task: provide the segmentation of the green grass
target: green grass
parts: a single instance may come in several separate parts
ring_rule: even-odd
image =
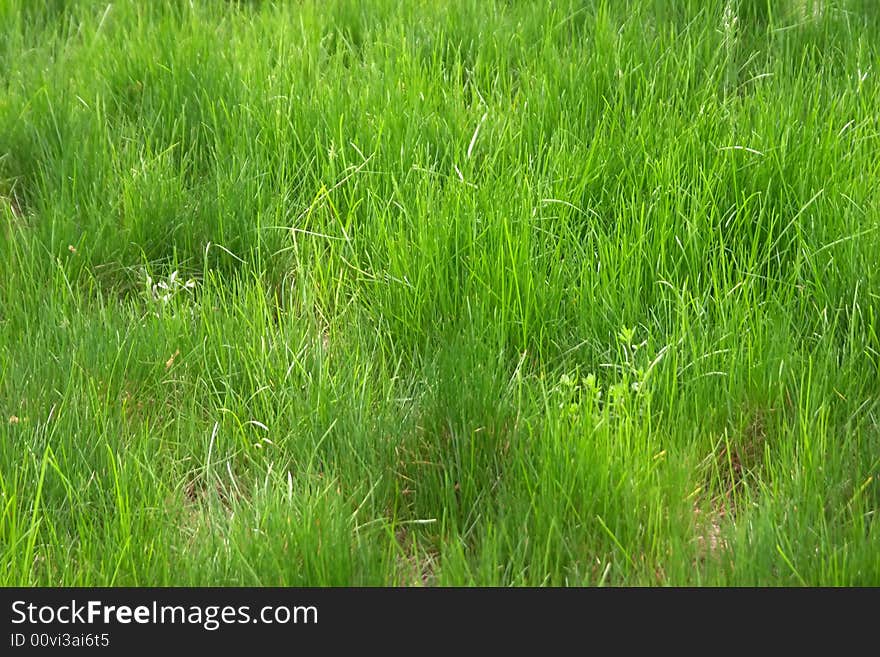
[[[874,0],[696,0],[253,2],[0,0],[0,585],[880,585],[880,5]]]

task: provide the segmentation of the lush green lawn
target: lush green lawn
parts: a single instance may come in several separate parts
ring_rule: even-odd
[[[497,585],[880,585],[880,2],[868,0],[737,2],[697,0],[254,2],[0,0],[0,584],[94,585]]]

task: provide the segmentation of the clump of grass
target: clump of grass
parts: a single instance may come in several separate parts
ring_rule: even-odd
[[[506,585],[878,585],[880,302],[877,127],[879,15],[866,0],[816,1],[510,3],[461,0],[444,3],[164,3],[9,0],[0,11],[0,358],[0,584]]]

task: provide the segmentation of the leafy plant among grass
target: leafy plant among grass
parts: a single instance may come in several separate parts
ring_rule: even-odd
[[[880,10],[874,0],[702,1],[420,2],[139,2],[3,0],[0,14],[0,583],[7,585],[880,585],[880,269],[880,142]]]

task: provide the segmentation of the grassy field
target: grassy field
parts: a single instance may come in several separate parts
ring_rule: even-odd
[[[273,2],[0,0],[0,585],[880,585],[880,4],[874,0],[662,0]]]

